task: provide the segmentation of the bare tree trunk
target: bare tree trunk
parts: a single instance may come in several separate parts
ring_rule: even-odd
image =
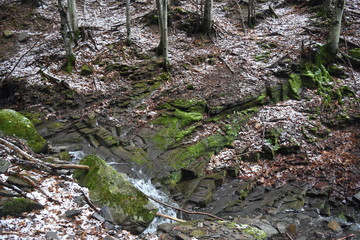
[[[66,61],[64,65],[64,69],[67,73],[71,73],[73,68],[75,65],[75,56],[72,47],[74,43],[74,40],[72,34],[69,34],[71,27],[68,20],[68,13],[67,11],[62,4],[62,0],[58,0],[58,10],[60,14],[61,22],[61,28],[60,30],[63,38],[66,54]]]
[[[255,0],[249,0],[248,11],[248,26],[251,28],[253,28],[255,24],[256,19],[255,16]]]
[[[333,14],[332,25],[330,30],[328,44],[332,55],[335,57],[338,51],[340,34],[341,32],[341,22],[346,2],[346,0],[336,0],[335,5],[334,13]]]
[[[209,35],[211,32],[212,24],[213,6],[213,0],[207,0],[205,1],[204,12],[203,21],[202,26],[204,33]]]
[[[130,45],[132,40],[131,39],[131,28],[130,21],[131,23],[130,12],[130,0],[126,0],[126,27],[127,33],[126,42],[129,46]]]
[[[164,58],[164,62],[163,65],[165,70],[167,71],[169,68],[168,48],[169,45],[168,40],[168,10],[168,0],[161,0],[161,4],[160,2],[162,13],[161,12],[161,16],[158,17],[161,18],[161,25],[162,23],[161,30],[161,34],[162,50],[162,54]]]
[[[162,4],[162,0],[156,0],[156,5],[158,13],[159,33],[160,31],[160,41],[156,51],[158,55],[162,55],[163,47],[163,25],[162,20],[163,22],[162,15],[163,11],[162,9],[163,5]]]
[[[76,0],[68,0],[68,16],[71,29],[71,32],[73,36],[75,43],[79,38],[79,34],[80,34],[79,30],[77,17],[76,10]]]
[[[157,10],[158,8],[158,14],[160,37],[160,42],[157,51],[158,54],[163,56],[164,58],[163,66],[166,71],[169,69],[168,47],[168,19],[168,15],[167,11],[168,7],[168,0],[156,0]]]

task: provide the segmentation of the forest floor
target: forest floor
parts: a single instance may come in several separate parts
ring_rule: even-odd
[[[65,53],[59,29],[60,23],[55,0],[48,1],[39,8],[15,1],[5,0],[0,6],[0,30],[11,30],[14,34],[11,38],[0,37],[0,107],[30,112],[41,112],[43,120],[66,120],[79,116],[89,116],[93,111],[102,116],[100,124],[120,126],[130,123],[139,128],[158,115],[157,106],[172,99],[204,99],[210,108],[230,106],[259,93],[264,89],[281,83],[288,78],[288,73],[298,71],[297,67],[304,58],[311,58],[312,51],[318,43],[326,42],[327,30],[321,26],[327,23],[318,19],[316,7],[306,4],[301,4],[270,1],[258,4],[257,11],[263,15],[254,28],[245,28],[246,2],[226,1],[214,1],[214,33],[210,38],[194,32],[197,24],[190,21],[196,14],[196,8],[192,1],[178,1],[180,6],[173,6],[169,32],[171,77],[164,80],[158,88],[145,98],[133,103],[130,110],[115,118],[112,107],[117,103],[128,100],[136,89],[134,80],[110,70],[108,66],[122,65],[135,68],[145,60],[161,61],[154,51],[159,41],[159,32],[157,24],[153,22],[154,4],[144,0],[132,1],[132,46],[125,45],[125,4],[114,0],[98,1],[78,1],[79,23],[83,37],[74,48],[77,60],[75,70],[69,75],[61,69]],[[334,196],[344,199],[359,192],[359,149],[360,129],[355,125],[348,128],[334,129],[326,139],[315,144],[298,137],[304,130],[301,126],[312,114],[305,111],[312,108],[322,108],[322,100],[313,90],[303,89],[301,93],[304,98],[300,101],[290,100],[263,107],[241,130],[232,147],[223,150],[213,156],[207,168],[209,172],[225,166],[241,165],[243,170],[239,176],[244,179],[255,178],[259,184],[272,185],[288,181],[295,178],[308,181],[321,189],[322,178],[332,178],[335,184]],[[247,150],[256,152],[263,144],[263,135],[266,128],[276,124],[283,129],[288,129],[288,137],[300,142],[305,150],[302,156],[280,156],[274,160],[259,163],[239,162],[237,150],[247,146]],[[359,16],[360,2],[349,0],[345,10],[345,22],[342,34],[344,41],[340,41],[340,53],[347,53],[350,48],[360,45]],[[360,93],[360,71],[345,62],[341,62],[346,78],[333,78],[338,86],[349,86],[359,99]],[[337,104],[331,109],[322,109],[325,121],[331,119],[329,111],[340,113],[345,108],[356,113],[359,109],[357,101],[347,97],[344,105]],[[212,123],[204,123],[201,133],[188,142],[218,131],[219,127]],[[76,93],[73,102],[62,101],[64,90],[71,90]],[[80,76],[81,68],[85,63],[93,69],[91,76]],[[28,40],[19,43],[16,39],[21,32],[27,32]],[[270,3],[274,6],[276,17],[271,16],[268,10]],[[317,127],[322,119],[314,119],[311,124]],[[156,68],[157,74],[163,74],[162,69]]]

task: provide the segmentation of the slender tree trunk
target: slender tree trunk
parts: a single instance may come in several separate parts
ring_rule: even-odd
[[[58,0],[58,10],[60,14],[61,22],[61,27],[60,31],[63,38],[66,54],[66,61],[64,65],[64,68],[66,72],[71,73],[73,68],[75,65],[75,56],[72,47],[74,43],[74,38],[73,40],[72,34],[69,34],[71,27],[68,20],[68,13],[62,4],[62,0]]]
[[[164,65],[164,69],[167,70],[169,69],[169,65],[168,50],[169,46],[168,37],[168,10],[168,0],[162,0],[163,8],[163,15],[162,19],[163,29],[163,49]]]
[[[255,18],[255,0],[249,0],[248,11],[248,26],[251,28],[253,28],[255,24],[256,19]]]
[[[330,30],[328,44],[332,55],[335,57],[338,51],[340,34],[341,32],[341,22],[345,5],[346,4],[346,0],[336,0],[335,5],[334,13],[333,14],[332,25]]]
[[[126,0],[126,27],[127,33],[126,42],[129,46],[130,45],[132,40],[131,39],[131,28],[130,21],[131,23],[130,12],[130,0]]]
[[[162,7],[163,7],[162,2],[162,0],[156,0],[156,5],[158,13],[158,23],[159,25],[160,41],[156,51],[158,55],[162,55],[163,47],[163,20],[162,16],[163,12]]]
[[[213,6],[213,0],[207,0],[205,1],[204,12],[203,21],[202,26],[204,33],[209,35],[211,32],[212,24]]]
[[[79,30],[77,17],[76,10],[76,0],[68,0],[68,16],[71,29],[71,32],[73,36],[75,43],[79,38],[79,34],[80,34]]]

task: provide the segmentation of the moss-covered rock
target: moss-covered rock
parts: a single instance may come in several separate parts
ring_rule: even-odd
[[[9,215],[14,216],[19,215],[25,212],[29,212],[36,209],[43,209],[42,205],[32,200],[24,198],[14,198],[4,203],[0,208],[0,217]]]
[[[81,185],[89,188],[90,196],[94,203],[102,206],[107,205],[110,209],[115,223],[120,225],[125,229],[135,234],[138,234],[144,231],[154,218],[157,211],[144,194],[133,186],[126,180],[124,175],[117,172],[102,159],[93,155],[89,155],[80,161],[79,164],[87,165],[90,167],[89,171],[76,170],[74,173],[74,177],[78,180]]]
[[[93,71],[92,67],[88,66],[90,65],[84,64],[81,69],[80,71],[80,75],[83,76],[88,76],[92,74],[93,72]]]
[[[19,113],[13,110],[9,109],[2,109],[0,112],[0,131],[8,135],[15,136],[22,139],[27,140],[29,146],[34,152],[38,153],[44,151],[46,148],[46,140],[39,134],[30,120]]]

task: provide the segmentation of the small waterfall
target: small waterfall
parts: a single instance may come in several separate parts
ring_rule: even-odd
[[[163,192],[155,188],[155,187],[151,182],[150,180],[129,178],[128,180],[137,188],[141,191],[147,195],[151,196],[160,201],[172,205],[170,206],[178,207],[178,205],[174,202]],[[155,217],[153,221],[149,226],[144,232],[144,234],[150,233],[154,233],[156,230],[158,225],[165,223],[169,223],[173,222],[169,219],[157,217]],[[172,217],[177,217],[176,211],[172,208],[166,207],[150,199],[150,201],[154,204],[157,209],[158,207],[158,212]]]
[[[169,198],[165,193],[158,189],[156,189],[149,179],[132,178],[128,177],[128,181],[134,186],[145,194],[151,196],[160,201],[172,205],[170,206],[178,207],[178,205]],[[157,226],[163,223],[169,223],[173,222],[169,219],[156,217],[153,221],[149,226],[144,232],[144,234],[156,232]],[[150,200],[155,206],[158,210],[158,212],[172,217],[177,217],[176,211],[172,208],[166,207],[150,199]],[[82,151],[72,151],[68,153],[72,156],[72,162],[78,162],[87,155]],[[144,177],[141,171],[137,171],[133,170],[133,172],[136,172],[138,177]],[[112,165],[111,162],[107,164]]]

